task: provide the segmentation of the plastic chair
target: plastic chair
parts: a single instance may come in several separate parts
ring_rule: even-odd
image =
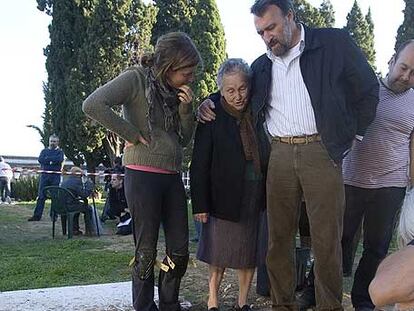
[[[79,213],[84,211],[83,206],[85,204],[84,200],[80,199],[76,197],[67,189],[57,186],[50,186],[44,188],[45,197],[51,199],[51,215],[53,224],[52,225],[52,236],[54,240],[55,234],[55,223],[58,215],[61,215],[62,230],[64,236],[67,233],[69,239],[73,238],[73,222],[75,214]]]

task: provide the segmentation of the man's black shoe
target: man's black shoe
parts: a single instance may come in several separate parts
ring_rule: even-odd
[[[29,218],[28,221],[40,221],[40,218],[33,216]]]
[[[295,295],[296,301],[299,307],[299,310],[305,310],[316,306],[315,292],[315,288],[312,286],[308,286],[301,290],[296,292]]]

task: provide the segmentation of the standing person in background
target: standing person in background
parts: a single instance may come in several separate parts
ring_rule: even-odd
[[[154,311],[158,309],[154,301],[154,264],[156,259],[158,234],[161,221],[165,232],[166,248],[166,256],[163,261],[164,265],[159,276],[159,311],[175,311],[180,310],[178,298],[181,279],[185,273],[188,261],[188,222],[186,198],[181,175],[183,152],[182,147],[189,143],[193,135],[194,119],[192,112],[192,104],[193,94],[189,84],[193,82],[197,65],[201,62],[200,55],[191,39],[185,33],[173,32],[161,36],[157,41],[154,54],[142,59],[142,66],[129,68],[120,75],[95,91],[83,102],[83,109],[85,113],[127,141],[122,163],[126,166],[124,185],[127,202],[133,218],[135,249],[135,262],[132,274],[133,309],[141,311]],[[123,106],[123,118],[112,110],[112,106]]]
[[[0,155],[0,186],[1,202],[4,203],[10,204],[11,202],[11,197],[10,199],[11,191],[11,180],[13,176],[13,172],[9,164],[5,162],[4,158]]]
[[[42,150],[39,156],[38,161],[40,163],[40,167],[42,171],[50,171],[48,172],[41,172],[39,182],[38,196],[36,206],[34,210],[33,216],[28,219],[28,221],[40,221],[42,217],[43,212],[46,198],[44,194],[44,188],[48,186],[58,186],[61,180],[61,171],[63,166],[64,156],[63,151],[59,147],[59,137],[54,134],[49,137],[49,147]]]
[[[375,307],[370,297],[368,290],[369,285],[374,276],[378,266],[387,254],[394,229],[396,217],[401,207],[406,191],[406,187],[414,184],[414,95],[414,40],[409,40],[402,44],[389,62],[389,71],[385,78],[380,79],[379,103],[375,119],[368,129],[362,141],[356,143],[351,151],[344,160],[343,169],[346,198],[346,206],[344,218],[344,229],[342,243],[344,249],[350,249],[359,225],[363,218],[363,252],[355,273],[351,296],[353,306],[357,310],[365,311],[374,310]]]

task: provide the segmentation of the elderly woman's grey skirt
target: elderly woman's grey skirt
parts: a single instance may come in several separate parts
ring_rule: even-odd
[[[256,181],[246,180],[241,206],[233,206],[240,209],[240,218],[239,222],[234,222],[225,220],[210,216],[208,222],[202,225],[201,236],[198,249],[197,256],[199,260],[218,267],[239,269],[254,268],[265,259],[259,258],[257,249],[258,243],[258,235],[261,216],[261,208],[264,198],[263,187],[260,181]]]

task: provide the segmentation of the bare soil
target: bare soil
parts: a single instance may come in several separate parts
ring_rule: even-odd
[[[191,310],[197,311],[206,310],[207,306],[206,304],[208,292],[208,266],[204,263],[195,260],[196,243],[190,242],[190,253],[191,261],[188,267],[187,272],[182,281],[181,292],[182,299],[189,301],[192,305]],[[45,239],[51,237],[51,223],[47,216],[39,222],[27,222],[27,218],[31,217],[32,211],[28,206],[10,205],[1,205],[0,208],[10,209],[18,218],[25,220],[15,224],[11,223],[9,228],[3,226],[0,230],[5,233],[0,238],[0,242],[9,238],[16,240],[16,232],[20,232],[20,239]],[[225,273],[220,292],[220,306],[221,310],[232,310],[237,300],[237,294],[238,290],[237,276],[234,270],[229,269]],[[119,236],[115,235],[115,221],[108,221],[103,226],[104,230],[103,234],[98,238],[110,243],[107,249],[131,250],[131,255],[134,249],[132,236]],[[256,294],[256,280],[254,279],[250,293],[249,302],[254,310],[271,310],[269,298],[263,297]],[[352,310],[349,293],[352,278],[344,278],[344,306],[345,310]],[[159,254],[158,258],[162,259],[165,246],[162,236],[158,245]],[[76,236],[75,239],[89,239],[98,237],[92,237]],[[120,310],[115,307],[108,306],[108,310]],[[60,227],[58,224],[57,229],[57,235],[61,235]],[[7,232],[13,233],[13,237],[7,236]],[[43,215],[48,215],[47,210]],[[65,238],[60,236],[56,238]]]

